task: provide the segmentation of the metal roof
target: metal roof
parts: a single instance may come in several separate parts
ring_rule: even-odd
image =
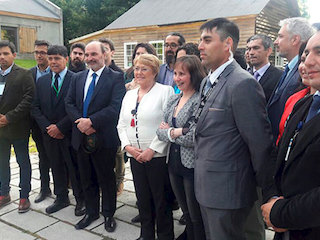
[[[60,8],[53,4],[49,1],[45,0],[44,1],[34,0],[0,0],[0,11],[1,11],[24,14],[29,15],[45,17],[51,18],[62,19],[56,11],[60,11]]]
[[[136,27],[159,25],[165,25],[181,23],[201,21],[219,17],[234,17],[255,14],[259,14],[269,1],[270,0],[142,0],[105,28],[106,30],[113,29]]]

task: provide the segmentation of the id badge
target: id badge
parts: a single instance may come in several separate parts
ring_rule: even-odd
[[[5,88],[5,83],[0,83],[0,96],[2,96]]]

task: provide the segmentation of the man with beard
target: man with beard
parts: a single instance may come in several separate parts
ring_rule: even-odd
[[[174,86],[173,75],[174,77],[174,71],[173,69],[176,52],[179,46],[183,45],[185,43],[185,39],[184,38],[181,34],[176,32],[173,32],[168,34],[165,40],[165,57],[166,63],[160,66],[160,70],[157,81],[158,82],[162,84],[167,85]]]
[[[70,51],[69,70],[76,73],[82,71],[86,69],[86,66],[84,61],[85,45],[82,43],[75,43],[71,45],[70,50]]]

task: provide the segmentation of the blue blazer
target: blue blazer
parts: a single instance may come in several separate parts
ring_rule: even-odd
[[[107,67],[105,67],[94,90],[88,109],[88,116],[91,120],[97,135],[98,141],[102,144],[99,146],[106,148],[113,148],[119,146],[120,142],[118,136],[116,126],[118,121],[122,100],[126,91],[125,88],[123,78],[123,74],[114,71]],[[66,100],[66,110],[72,122],[72,145],[76,151],[78,150],[83,139],[84,135],[78,129],[74,121],[82,117],[83,107],[84,90],[85,84],[89,70],[85,70],[74,75]]]

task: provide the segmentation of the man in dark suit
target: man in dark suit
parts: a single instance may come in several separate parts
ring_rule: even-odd
[[[29,193],[31,189],[31,168],[28,149],[30,130],[30,109],[34,93],[34,82],[30,71],[26,70],[15,65],[13,60],[16,56],[15,48],[14,44],[6,40],[0,41],[0,63],[1,67],[0,82],[0,208],[9,203],[11,199],[9,194],[10,190],[10,166],[9,162],[11,153],[11,146],[13,145],[20,171],[20,200],[18,210],[21,213],[28,211],[30,208]]]
[[[113,232],[116,227],[116,223],[113,217],[116,207],[116,186],[114,169],[115,161],[115,154],[120,143],[117,133],[116,127],[121,106],[122,99],[125,93],[124,83],[122,74],[105,67],[105,49],[100,42],[94,41],[86,45],[85,54],[85,60],[90,69],[76,74],[74,77],[66,99],[66,110],[73,124],[72,135],[72,145],[78,153],[78,158],[80,174],[85,197],[86,209],[87,211],[85,217],[75,225],[76,229],[82,229],[86,227],[99,217],[100,201],[99,187],[101,188],[102,194],[102,213],[105,218],[105,229],[109,232]]]
[[[271,55],[273,48],[273,44],[271,38],[262,34],[258,34],[251,37],[250,38],[247,44],[247,49],[249,52],[249,56],[250,62],[253,67],[253,75],[257,81],[261,84],[265,94],[266,101],[267,103],[270,97],[282,74],[282,71],[270,64],[269,60],[269,56]]]
[[[83,43],[79,42],[72,44],[70,48],[70,58],[68,68],[69,66],[69,70],[75,73],[82,71],[86,69],[86,65],[84,61],[84,58],[85,46]]]
[[[204,23],[201,27],[201,35],[199,49],[203,65],[210,70],[209,76],[202,81],[201,88],[201,102],[195,116],[197,124],[195,131],[195,193],[200,206],[205,227],[207,239],[216,239],[241,240],[246,239],[244,231],[244,223],[257,197],[256,189],[257,185],[261,186],[267,199],[273,195],[273,190],[268,188],[272,181],[271,164],[268,163],[272,144],[271,130],[267,117],[263,90],[258,82],[246,71],[239,66],[233,58],[233,53],[237,47],[239,39],[239,30],[236,24],[224,18],[219,18]]]
[[[64,100],[68,91],[73,73],[67,70],[68,54],[66,47],[57,45],[49,46],[48,53],[48,59],[51,72],[39,78],[36,86],[37,92],[32,108],[32,115],[37,122],[42,133],[42,137],[45,148],[51,163],[54,183],[54,192],[57,197],[53,204],[46,208],[46,212],[50,214],[58,211],[65,207],[69,206],[70,203],[68,195],[68,179],[66,165],[68,168],[74,194],[77,204],[75,210],[75,215],[80,216],[85,213],[84,202],[84,198],[81,186],[80,177],[78,170],[78,165],[75,157],[72,157],[72,150],[70,145],[72,124],[65,110],[65,104]]]
[[[286,58],[288,61],[285,70],[273,92],[271,96],[267,105],[268,116],[271,122],[273,136],[274,138],[274,143],[277,140],[279,132],[279,125],[282,114],[284,110],[285,104],[288,98],[294,93],[301,84],[298,71],[299,59],[298,55],[301,44],[306,41],[312,36],[313,32],[312,28],[306,19],[302,18],[288,18],[288,19],[281,20],[279,24],[281,28],[278,33],[278,36],[274,43],[277,47],[277,52],[278,50],[280,56]]]
[[[319,54],[320,44],[320,31],[309,40],[305,49],[305,53],[306,57],[304,65],[304,69],[308,76],[311,87],[319,90],[313,95],[308,96],[299,101],[295,106],[288,121],[283,135],[280,141],[276,159],[275,183],[281,197],[277,198],[262,206],[263,214],[266,222],[269,226],[274,228],[277,233],[274,239],[281,240],[289,239],[294,240],[302,239],[307,240],[320,239],[320,169],[319,165],[320,127],[320,58]]]
[[[32,137],[36,144],[37,149],[39,158],[39,168],[41,185],[40,192],[34,201],[38,203],[42,201],[47,197],[51,195],[51,191],[49,185],[50,179],[49,175],[50,163],[44,147],[41,130],[35,120],[32,117],[31,127]],[[41,76],[50,73],[50,68],[48,62],[48,58],[47,53],[50,43],[44,40],[36,40],[34,45],[34,53],[35,59],[38,65],[30,69],[34,79],[35,84]]]

